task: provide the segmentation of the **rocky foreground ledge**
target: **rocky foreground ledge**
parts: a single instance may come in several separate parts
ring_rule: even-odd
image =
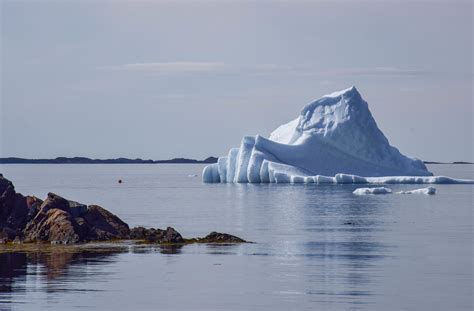
[[[171,226],[164,230],[152,228],[137,227],[130,229],[128,225],[117,216],[97,205],[87,205],[66,199],[53,193],[48,193],[48,197],[44,201],[34,196],[25,196],[16,192],[13,183],[0,174],[0,243],[39,243],[62,244],[72,244],[101,241],[134,240],[147,243],[168,244],[213,243],[247,243],[243,239],[229,234],[213,232],[202,238],[184,238]]]

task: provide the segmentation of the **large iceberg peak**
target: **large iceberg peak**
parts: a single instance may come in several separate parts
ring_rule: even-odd
[[[424,176],[432,175],[422,161],[405,156],[392,146],[377,125],[366,102],[354,86],[353,86],[347,89],[326,95],[304,106],[297,118],[279,127],[270,135],[269,139],[259,136],[244,137],[240,147],[232,149],[227,157],[220,157],[218,163],[205,169],[203,176],[204,181],[213,181],[218,179],[222,182],[276,182],[291,181],[294,176],[307,177],[319,175],[332,176],[341,173],[370,177],[403,175]]]
[[[360,98],[360,94],[355,86],[354,85],[344,90],[336,91],[335,92],[322,96],[324,97],[335,98],[339,98],[343,96],[346,97],[359,96]]]
[[[345,136],[344,132],[358,130],[366,131],[359,128],[368,126],[376,128],[370,133],[375,133],[379,132],[383,135],[378,129],[366,103],[354,85],[352,87],[326,95],[305,105],[301,111],[299,118],[281,126],[271,133],[270,139],[277,142],[288,144],[297,144],[313,135],[319,135],[321,138],[337,136]],[[355,133],[347,135],[349,139]]]
[[[361,122],[365,121],[364,115],[370,114],[367,103],[362,98],[360,94],[354,86],[352,87],[341,91],[332,93],[310,103],[304,106],[300,114],[300,120],[297,128],[302,132],[307,131],[311,131],[321,133],[325,136],[330,131],[335,129],[340,124],[350,120],[352,115],[358,114],[360,117],[354,116],[352,120]]]

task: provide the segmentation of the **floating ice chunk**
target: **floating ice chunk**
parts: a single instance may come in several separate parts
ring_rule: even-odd
[[[390,188],[384,187],[375,187],[371,188],[358,188],[353,191],[353,194],[358,195],[367,195],[384,194],[388,194],[392,193],[392,190]]]
[[[433,187],[425,187],[427,188],[415,189],[416,190],[400,191],[396,193],[398,194],[418,194],[433,195],[436,193],[436,189]]]

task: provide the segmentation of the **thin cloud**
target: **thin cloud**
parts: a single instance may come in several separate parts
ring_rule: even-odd
[[[405,69],[393,67],[369,67],[365,68],[347,68],[328,72],[334,75],[349,76],[373,76],[382,77],[405,76],[422,76],[431,74],[433,73],[425,70],[413,69]]]
[[[150,73],[154,75],[182,75],[205,74],[247,74],[256,75],[279,74],[288,74],[300,76],[325,76],[329,77],[346,76],[398,77],[409,76],[423,76],[435,73],[417,69],[404,69],[393,67],[360,67],[324,70],[317,69],[310,66],[290,66],[274,64],[239,65],[220,62],[204,62],[182,61],[175,62],[153,62],[131,63],[113,66],[98,67],[102,70],[115,70],[131,72],[143,72]]]
[[[148,63],[136,63],[126,64],[118,66],[112,67],[112,69],[124,70],[129,71],[145,71],[152,72],[169,74],[190,73],[195,73],[218,72],[224,71],[229,68],[225,63],[219,62],[152,62]]]
[[[200,62],[180,61],[178,62],[158,62],[134,63],[112,66],[99,67],[99,69],[106,70],[115,70],[135,72],[146,72],[156,74],[168,75],[191,74],[222,74],[255,73],[265,73],[281,71],[288,71],[292,69],[291,67],[273,64],[239,65],[229,64],[222,62]]]

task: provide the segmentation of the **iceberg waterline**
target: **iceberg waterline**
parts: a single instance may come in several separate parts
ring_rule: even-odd
[[[378,127],[369,110],[368,106],[354,86],[345,90],[333,93],[308,104],[302,110],[298,118],[277,128],[268,139],[261,136],[244,136],[239,148],[232,148],[226,156],[219,158],[217,163],[205,167],[202,176],[203,182],[216,183],[313,183],[318,184],[363,183],[372,184],[395,183],[411,183],[415,184],[426,183],[474,183],[474,181],[457,179],[441,176],[432,176],[422,161],[402,154],[394,147],[390,145],[387,139]]]

